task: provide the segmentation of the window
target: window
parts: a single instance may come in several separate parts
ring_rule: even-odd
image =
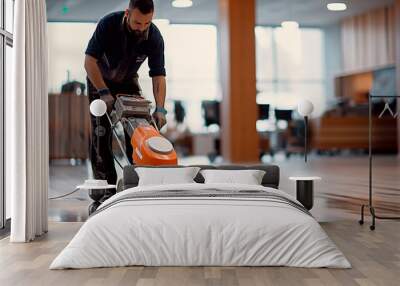
[[[13,60],[12,53],[12,46],[8,45],[6,45],[5,54],[5,62],[6,66],[5,69],[5,98],[9,97],[11,94],[11,88],[12,88],[11,84],[12,78],[11,79],[12,73]],[[10,188],[6,188],[5,193],[5,218],[7,219],[11,218],[11,192]]]
[[[13,29],[14,13],[14,0],[5,0],[5,16],[6,14],[5,21],[5,30],[11,33],[13,33]]]
[[[5,114],[4,105],[4,48],[4,35],[1,35],[0,44],[0,60],[2,68],[0,70],[0,119],[1,117],[0,124],[0,228],[3,228],[5,224],[5,195],[4,190],[5,192],[4,181],[5,176],[4,161],[4,138],[5,140],[4,131],[4,112]]]
[[[169,112],[170,117],[173,112],[173,100],[181,100],[187,112],[186,122],[192,132],[200,132],[204,127],[204,121],[202,116],[201,103],[204,100],[210,100],[221,99],[221,93],[219,81],[217,55],[217,28],[212,25],[173,25],[159,26],[165,42],[165,54],[167,77],[167,98],[166,107]],[[150,98],[152,97],[152,87],[151,80],[148,76],[148,67],[146,61],[142,66],[139,72],[141,86],[145,95]]]
[[[315,111],[312,115],[318,115],[322,113],[325,108],[325,83],[323,67],[323,33],[321,29],[313,28],[290,29],[263,27],[256,27],[257,77],[258,103],[270,103],[273,108],[294,108],[300,98],[306,98],[312,101],[315,106]]]
[[[184,107],[190,107],[190,113],[186,117],[187,124],[192,131],[201,131],[204,125],[204,121],[201,112],[201,100],[221,99],[218,71],[217,56],[217,28],[212,25],[169,25],[157,24],[163,36],[165,43],[165,55],[167,75],[167,98],[166,107],[169,112],[167,116],[173,116],[173,100],[182,100]],[[62,85],[68,80],[75,80],[86,83],[86,73],[83,66],[85,48],[96,26],[94,23],[48,23],[49,59],[49,93],[59,93]],[[147,60],[139,71],[141,87],[146,97],[153,100],[152,83],[148,73]]]
[[[294,108],[299,98],[307,98],[313,101],[315,108],[313,115],[321,114],[325,106],[325,82],[323,68],[323,33],[321,29],[311,28],[303,28],[293,31],[280,28],[262,27],[255,27],[256,37],[257,85],[259,103],[269,103],[271,107],[286,108]],[[186,123],[193,132],[203,131],[204,122],[201,112],[201,100],[221,100],[221,91],[218,71],[217,42],[217,27],[212,25],[169,25],[157,24],[164,38],[167,76],[167,99],[166,106],[169,111],[168,118],[170,123],[173,115],[173,100],[181,100],[189,113],[186,117]],[[83,67],[84,50],[97,24],[91,23],[48,23],[49,46],[49,92],[60,92],[61,86],[68,79],[86,83],[86,73]],[[153,100],[152,84],[148,74],[147,61],[140,68],[140,83],[145,96]]]
[[[84,68],[84,60],[86,47],[97,25],[93,23],[47,23],[48,44],[49,56],[49,72],[48,77],[49,89],[49,93],[60,93],[62,85],[66,83],[69,79],[71,81],[76,80],[86,84],[86,72]]]
[[[10,194],[6,192],[4,185],[5,174],[4,159],[5,150],[4,149],[5,144],[4,143],[5,135],[4,137],[5,125],[5,109],[4,111],[5,100],[11,91],[11,72],[13,63],[12,62],[13,29],[14,11],[14,0],[0,0],[0,60],[1,64],[0,75],[0,150],[0,228],[4,228],[7,219],[9,219],[11,215],[10,208]]]

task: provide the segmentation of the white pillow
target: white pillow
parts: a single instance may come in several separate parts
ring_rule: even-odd
[[[261,185],[264,176],[266,172],[261,170],[213,170],[203,170],[199,173],[204,177],[206,183],[229,183],[240,184],[257,185]]]
[[[173,168],[175,167],[167,168],[154,168],[138,167],[134,169],[138,173],[139,179],[138,186],[155,185],[173,184],[196,183],[194,179],[201,168],[197,167],[191,167]]]

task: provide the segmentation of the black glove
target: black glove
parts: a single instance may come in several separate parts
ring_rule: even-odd
[[[107,112],[110,113],[112,111],[115,101],[114,97],[110,94],[108,95],[106,95],[100,96],[100,100],[101,99],[106,103],[107,107]]]
[[[152,116],[158,128],[159,129],[160,129],[167,123],[165,114],[161,112],[157,111],[155,111]]]
[[[112,96],[110,90],[107,88],[102,89],[98,90],[99,96],[100,94],[100,99],[101,99],[106,103],[107,107],[107,112],[109,113],[112,111],[115,101],[114,97]]]

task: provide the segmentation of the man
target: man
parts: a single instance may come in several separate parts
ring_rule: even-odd
[[[108,113],[112,110],[117,94],[141,94],[137,72],[143,62],[148,58],[149,74],[152,79],[154,96],[156,104],[156,108],[153,117],[159,128],[166,124],[164,104],[166,93],[166,88],[164,60],[164,42],[160,32],[152,22],[154,10],[153,0],[130,0],[129,7],[126,11],[111,13],[100,20],[86,50],[85,65],[88,78],[88,93],[90,102],[100,98],[106,102]],[[99,125],[96,122],[96,118],[91,115],[91,121],[92,125],[91,132],[92,137],[90,151],[90,158],[95,179],[107,180],[109,184],[115,184],[117,179],[111,146],[112,132],[106,116],[101,117]],[[125,133],[126,153],[131,161],[133,149],[132,151],[129,135]]]

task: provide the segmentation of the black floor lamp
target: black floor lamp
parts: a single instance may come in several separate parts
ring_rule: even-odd
[[[300,115],[304,117],[305,123],[305,143],[304,148],[305,162],[307,162],[308,145],[308,118],[309,116],[312,112],[314,108],[313,103],[307,100],[303,100],[298,103],[298,111]]]
[[[96,211],[96,210],[101,203],[101,201],[110,196],[109,190],[110,191],[114,189],[114,191],[116,186],[107,183],[107,180],[101,180],[95,179],[91,180],[85,180],[84,184],[77,188],[88,190],[88,193],[93,202],[89,207],[89,215]],[[99,153],[100,147],[100,143],[101,129],[105,129],[100,125],[100,118],[105,115],[107,116],[110,121],[110,125],[112,129],[112,123],[110,119],[107,114],[107,105],[102,99],[98,99],[93,101],[90,105],[90,111],[92,115],[96,117],[96,124],[97,126],[95,130],[97,139],[96,146],[96,151],[97,161],[99,164],[102,160]]]

